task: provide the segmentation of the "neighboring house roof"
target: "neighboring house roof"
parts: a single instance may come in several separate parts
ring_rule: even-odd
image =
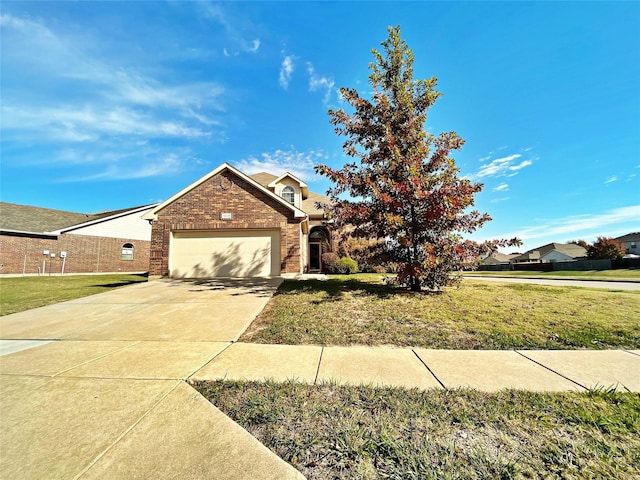
[[[187,193],[216,175],[226,170],[230,171],[251,185],[274,199],[294,212],[294,218],[306,218],[307,214],[302,210],[296,207],[271,191],[259,182],[243,173],[229,164],[225,162],[204,176],[197,180],[157,206],[152,210],[146,213],[143,217],[148,220],[153,220],[157,218],[157,213]]]
[[[331,203],[329,197],[307,190],[307,193],[305,197],[304,190],[303,191],[303,199],[301,204],[301,208],[304,212],[313,217],[324,217],[324,210],[316,207],[316,203],[325,204]],[[287,173],[279,177],[275,175],[265,172],[261,172],[248,176],[265,187],[273,185],[283,178],[289,176],[305,185],[305,184],[292,175]]]
[[[633,232],[616,238],[614,239],[623,242],[640,242],[640,232]]]
[[[153,205],[135,207],[113,211],[107,211],[93,214],[72,212],[4,202],[0,202],[0,231],[27,234],[47,234],[56,235],[86,225],[132,213],[137,210],[141,211]]]
[[[554,251],[564,254],[573,258],[584,257],[587,253],[586,249],[578,245],[572,244],[563,244],[554,242],[554,243],[547,244],[528,251],[511,259],[515,261],[537,261]]]
[[[504,254],[499,252],[495,252],[483,260],[483,263],[509,263],[510,260],[520,255],[518,254]]]

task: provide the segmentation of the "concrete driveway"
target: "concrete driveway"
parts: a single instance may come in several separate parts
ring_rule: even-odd
[[[271,452],[192,389],[184,380],[207,364],[236,340],[266,304],[281,281],[271,280],[206,282],[157,280],[0,318],[0,346],[5,354],[0,359],[0,478],[189,478],[253,478],[258,479],[303,478],[298,472]]]

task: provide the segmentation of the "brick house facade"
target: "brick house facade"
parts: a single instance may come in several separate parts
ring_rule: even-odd
[[[148,271],[151,227],[141,216],[155,206],[151,205],[95,214],[76,213],[0,202],[0,274],[61,274],[64,270],[64,274],[83,273],[144,272]]]
[[[149,253],[150,241],[122,238],[101,237],[82,235],[65,234],[55,237],[40,237],[1,233],[0,238],[0,262],[3,274],[40,274],[58,274],[62,272],[63,261],[59,252],[66,252],[67,256],[64,262],[64,274],[83,273],[146,272],[149,265]],[[133,258],[123,259],[123,245],[133,245]],[[44,256],[43,251],[49,251],[48,255]]]
[[[276,185],[269,188],[266,181],[260,182],[225,163],[153,209],[143,217],[152,222],[152,228],[149,272],[150,276],[194,277],[236,276],[240,277],[294,275],[308,270],[307,252],[310,215],[300,208],[302,199],[309,196],[305,184],[289,174],[279,177]],[[293,189],[289,201],[275,193],[285,188]],[[265,173],[269,180],[277,178]]]

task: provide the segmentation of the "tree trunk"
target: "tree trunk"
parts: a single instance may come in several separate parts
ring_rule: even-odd
[[[421,291],[420,279],[418,277],[412,276],[410,278],[410,290],[414,292],[418,292]]]

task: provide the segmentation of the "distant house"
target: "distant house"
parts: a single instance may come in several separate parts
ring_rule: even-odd
[[[481,263],[483,265],[489,265],[493,266],[500,265],[509,265],[512,259],[518,256],[520,254],[503,254],[498,252],[494,252],[494,253],[485,258]]]
[[[14,274],[61,273],[64,265],[64,273],[125,272],[147,272],[149,265],[149,255],[151,235],[151,225],[141,216],[157,205],[146,205],[115,211],[110,211],[94,214],[78,213],[10,203],[0,202],[0,274]]]
[[[265,277],[323,271],[322,254],[331,251],[333,242],[323,209],[316,208],[316,203],[328,203],[328,197],[309,191],[307,184],[290,173],[275,175],[264,172],[248,176],[228,163],[224,163],[148,212],[144,218],[153,223],[149,273],[153,275],[181,278],[208,277]]]
[[[511,263],[547,263],[573,261],[585,257],[587,253],[586,249],[578,245],[572,244],[550,243],[528,251],[523,254],[516,256],[511,259]]]
[[[615,239],[623,243],[627,255],[640,255],[640,232],[634,232],[615,238]]]

